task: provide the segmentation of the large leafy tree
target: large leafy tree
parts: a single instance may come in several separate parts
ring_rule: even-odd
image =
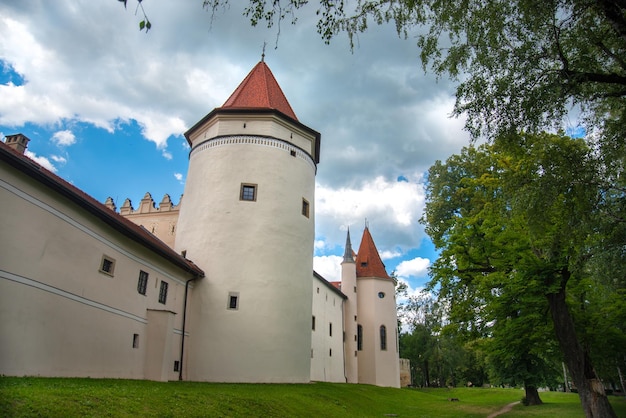
[[[610,206],[614,213],[622,204],[622,196],[607,197],[612,189],[606,182],[608,168],[600,162],[596,152],[582,140],[574,140],[562,135],[528,134],[475,148],[465,148],[461,154],[450,157],[445,164],[438,162],[429,171],[428,197],[425,216],[428,233],[442,253],[433,268],[433,284],[440,286],[440,296],[450,302],[450,315],[466,333],[491,334],[496,342],[502,342],[501,336],[525,337],[523,345],[512,339],[499,346],[508,354],[518,354],[517,370],[523,365],[529,378],[545,378],[536,373],[536,361],[550,362],[544,355],[547,351],[541,343],[545,336],[545,316],[549,316],[556,339],[579,393],[586,415],[592,417],[614,416],[590,357],[591,348],[612,342],[596,332],[585,341],[584,325],[580,320],[590,311],[599,311],[586,294],[590,286],[602,287],[603,283],[593,273],[591,261],[615,250],[597,234],[599,228],[611,229],[605,213]],[[605,323],[615,324],[616,316],[605,316]]]

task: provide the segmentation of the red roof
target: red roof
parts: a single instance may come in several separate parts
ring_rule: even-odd
[[[236,108],[246,109],[253,108],[274,109],[295,120],[298,120],[294,112],[268,66],[262,60],[250,72],[224,104],[221,108]]]
[[[368,228],[366,227],[363,233],[363,235],[356,258],[356,273],[357,277],[373,277],[387,279],[391,279],[386,272],[384,264],[381,259]]]

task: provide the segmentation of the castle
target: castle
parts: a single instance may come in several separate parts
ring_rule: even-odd
[[[319,162],[321,135],[299,121],[265,61],[261,60],[221,107],[214,109],[184,134],[191,148],[184,198],[175,206],[167,194],[157,207],[148,193],[135,210],[128,198],[118,210],[110,197],[103,205],[23,155],[29,139],[20,134],[8,136],[5,144],[0,144],[0,230],[2,234],[0,257],[0,375],[78,376],[226,382],[290,382],[330,381],[400,387],[400,375],[394,278],[388,276],[367,226],[363,233],[358,252],[354,254],[348,230],[340,283],[331,283],[313,271],[316,170]]]

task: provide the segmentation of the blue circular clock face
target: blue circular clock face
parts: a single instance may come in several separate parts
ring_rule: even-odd
[[[383,292],[379,292],[378,295],[378,297],[382,299],[383,298],[385,297],[385,293]]]

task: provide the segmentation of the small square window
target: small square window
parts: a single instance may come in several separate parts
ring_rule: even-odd
[[[241,185],[240,196],[240,200],[247,201],[256,201],[256,197],[257,185],[253,184],[248,184],[242,183]]]
[[[161,281],[158,302],[162,304],[166,304],[167,299],[168,287],[169,286],[167,282],[163,281]]]
[[[103,255],[102,258],[99,271],[108,275],[113,276],[114,274],[115,264],[115,260],[112,258],[105,255]]]
[[[146,295],[146,293],[148,278],[149,274],[147,272],[140,270],[137,287],[137,290],[139,294]]]
[[[230,292],[228,296],[228,300],[227,309],[232,310],[238,310],[239,304],[239,293],[237,292]]]
[[[309,206],[310,208],[309,202],[305,199],[303,197],[302,202],[302,215],[308,218],[309,218]]]

